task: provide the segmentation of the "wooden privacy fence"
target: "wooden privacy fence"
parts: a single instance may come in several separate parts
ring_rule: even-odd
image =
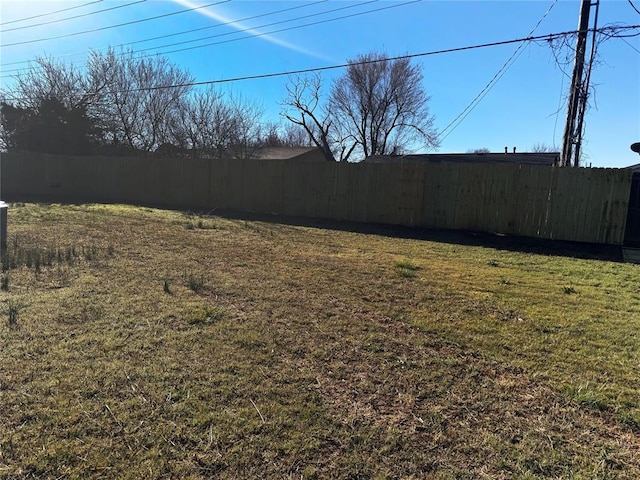
[[[131,157],[72,157],[26,153],[4,153],[1,158],[2,198],[11,201],[111,202],[206,210],[224,210],[422,227],[482,231],[543,238],[619,245],[623,244],[632,175],[629,170],[546,167],[509,164],[425,163],[383,164],[301,163],[294,160],[221,160]]]

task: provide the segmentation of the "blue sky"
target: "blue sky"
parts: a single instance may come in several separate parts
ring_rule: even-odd
[[[111,26],[212,3],[216,0],[148,0],[125,6],[137,0],[104,0],[55,14],[18,22],[18,20],[88,3],[92,0],[74,1],[3,0],[0,5],[0,88],[10,91],[14,69],[27,68],[29,64],[13,64],[45,54],[82,65],[87,50],[137,42],[130,47],[152,53],[198,47],[166,54],[175,63],[190,71],[197,81],[217,80],[341,64],[361,53],[377,50],[392,56],[433,51],[526,37],[540,20],[535,36],[577,29],[579,0],[485,1],[416,1],[402,0],[356,1],[263,1],[233,0],[193,11],[116,28]],[[567,48],[552,49],[548,42],[527,43],[491,89],[463,121],[443,139],[439,152],[462,152],[479,147],[502,152],[505,146],[527,152],[536,143],[561,145],[572,64],[559,65],[553,54],[561,60],[571,53]],[[586,163],[601,167],[621,167],[640,162],[640,157],[629,149],[630,144],[640,140],[640,37],[607,40],[599,45],[599,58],[592,75],[594,94],[586,120],[585,145]],[[519,44],[508,45],[415,58],[422,67],[437,128],[442,130],[467,107],[515,52]],[[262,104],[267,118],[278,120],[287,77],[231,82],[222,87]],[[598,24],[640,24],[640,17],[628,0],[601,0]],[[327,94],[331,82],[342,70],[323,72]],[[74,19],[68,18],[114,7],[122,7]],[[209,38],[173,46],[162,46],[204,37]],[[67,35],[63,38],[32,42],[33,40]],[[91,33],[74,34],[93,29],[102,29]],[[203,30],[186,34],[182,32],[199,28]],[[632,1],[640,11],[640,0]],[[40,22],[51,24],[29,27]]]

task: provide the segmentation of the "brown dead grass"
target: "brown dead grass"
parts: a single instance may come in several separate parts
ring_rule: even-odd
[[[544,263],[542,257],[448,244],[125,207],[29,205],[10,208],[10,232],[21,244],[87,248],[92,257],[46,267],[37,274],[25,267],[11,271],[10,291],[1,293],[0,300],[22,302],[18,330],[0,327],[0,398],[4,416],[0,428],[0,478],[640,478],[640,442],[633,418],[637,409],[626,388],[606,362],[598,374],[611,376],[607,389],[587,392],[599,401],[594,409],[585,395],[568,395],[571,385],[594,385],[594,351],[579,351],[570,359],[556,343],[532,336],[526,331],[568,325],[573,299],[558,288],[557,304],[544,308],[551,291],[529,292],[534,301],[523,305],[521,292],[507,290],[528,281],[550,284],[553,273],[517,276],[530,265]],[[576,283],[611,264],[564,259],[555,267],[579,269],[562,279]],[[620,379],[637,374],[637,348],[621,368]],[[616,303],[634,313],[636,297],[620,295]],[[579,299],[596,315],[604,298]],[[632,276],[634,266],[624,266],[617,274]],[[199,289],[190,288],[190,276],[199,280]],[[613,311],[609,330],[618,323]],[[511,276],[511,284],[497,281]]]

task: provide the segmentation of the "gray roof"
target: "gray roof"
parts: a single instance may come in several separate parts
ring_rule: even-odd
[[[308,157],[311,152],[319,151],[318,147],[265,147],[257,150],[254,155],[254,158],[268,160],[275,159],[281,160],[290,159],[298,157],[303,158]]]
[[[396,156],[370,156],[363,161],[370,163],[388,163],[419,162],[436,163],[445,162],[468,163],[509,163],[535,165],[551,166],[559,162],[560,152],[554,152],[550,153],[466,153],[462,154],[454,153],[443,153],[406,155]]]

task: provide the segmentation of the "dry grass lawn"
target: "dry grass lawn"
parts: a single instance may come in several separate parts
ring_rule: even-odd
[[[9,248],[3,262],[0,328],[0,478],[137,478],[412,479],[509,478],[640,479],[640,266],[434,240],[421,240],[120,206],[12,205],[9,211]]]

